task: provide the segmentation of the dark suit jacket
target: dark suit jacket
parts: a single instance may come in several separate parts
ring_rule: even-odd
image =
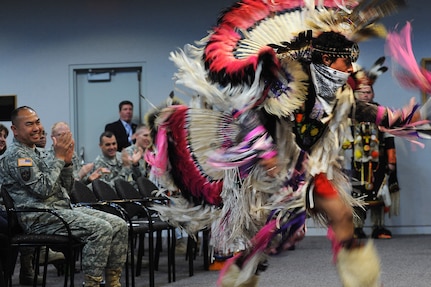
[[[128,136],[124,127],[121,121],[122,120],[119,120],[114,122],[110,123],[105,126],[105,131],[111,131],[115,136],[117,141],[118,151],[122,151],[122,149],[130,145],[130,143],[128,140]],[[137,125],[133,123],[131,123],[133,134],[136,130]]]

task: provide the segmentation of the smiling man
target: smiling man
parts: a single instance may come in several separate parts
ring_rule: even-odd
[[[120,287],[121,272],[126,260],[128,233],[128,228],[126,222],[117,216],[104,212],[84,207],[72,207],[69,196],[74,180],[72,158],[74,150],[74,141],[70,131],[52,138],[53,144],[53,156],[43,157],[36,145],[40,139],[42,127],[40,119],[35,111],[31,107],[23,106],[13,111],[11,115],[12,124],[11,128],[14,136],[13,142],[6,152],[0,167],[0,174],[1,184],[10,195],[14,201],[16,208],[28,208],[55,209],[57,214],[69,225],[73,235],[85,242],[82,252],[82,265],[85,275],[85,287],[98,287],[102,280],[105,270],[107,285],[113,287]],[[22,226],[25,232],[37,234],[49,234],[68,235],[67,231],[62,222],[50,213],[34,213],[29,212],[18,214]]]
[[[132,174],[132,170],[130,166],[123,164],[122,154],[117,150],[117,141],[115,135],[109,131],[105,131],[100,135],[99,142],[99,146],[101,150],[102,154],[97,157],[94,162],[94,170],[101,168],[105,168],[109,169],[110,173],[103,173],[100,179],[106,182],[114,187],[114,183],[118,178],[122,178],[128,181]]]
[[[105,131],[111,131],[115,136],[117,141],[118,151],[122,151],[126,147],[130,146],[133,142],[132,136],[136,129],[137,125],[134,123],[132,123],[133,113],[133,102],[126,100],[119,103],[119,120],[108,124],[105,127]]]

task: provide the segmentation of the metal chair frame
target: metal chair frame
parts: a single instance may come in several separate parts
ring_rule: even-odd
[[[67,287],[70,278],[70,286],[74,286],[75,260],[76,252],[81,249],[84,244],[79,238],[73,236],[69,226],[65,220],[53,209],[43,209],[31,208],[21,209],[15,208],[13,200],[6,189],[4,184],[1,189],[1,192],[8,216],[8,236],[9,240],[8,244],[11,248],[8,248],[7,258],[11,258],[12,254],[12,248],[17,248],[24,246],[36,248],[35,269],[35,273],[33,282],[33,286],[37,286],[37,279],[39,267],[39,252],[41,247],[51,248],[59,250],[61,249],[65,254],[66,260],[65,276],[64,281],[64,286]],[[37,234],[25,233],[19,223],[18,216],[19,213],[49,213],[56,217],[63,225],[68,235],[42,234]],[[43,272],[43,281],[42,286],[46,286],[47,267],[48,257],[48,252],[45,252],[45,258]],[[7,270],[6,278],[8,286],[12,286],[12,270]]]
[[[92,183],[94,193],[99,200],[115,203],[121,205],[126,211],[130,219],[131,218],[139,217],[137,220],[131,219],[133,235],[132,240],[137,236],[138,244],[138,259],[136,272],[136,276],[140,276],[141,265],[140,263],[142,256],[145,234],[148,234],[149,254],[149,273],[150,287],[154,287],[155,285],[154,279],[155,273],[158,263],[158,251],[156,247],[156,254],[154,251],[154,233],[158,234],[158,231],[165,230],[169,231],[174,228],[164,222],[161,223],[155,220],[152,215],[154,212],[147,208],[151,200],[142,198],[123,198],[118,195],[117,191],[108,184],[100,180],[97,180]],[[172,262],[172,254],[168,258],[168,278],[169,282],[175,281],[175,272],[172,272],[172,266],[175,266]],[[172,237],[170,232],[167,232],[168,250],[173,250],[172,241]],[[134,268],[134,258],[132,258],[132,268]],[[136,246],[134,241],[131,250],[133,253],[133,246]],[[138,228],[141,230],[134,230]]]

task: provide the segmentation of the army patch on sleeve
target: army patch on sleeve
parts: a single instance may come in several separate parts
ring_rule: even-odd
[[[31,168],[29,167],[21,167],[19,171],[20,173],[21,179],[26,182],[30,180],[31,178]]]
[[[33,162],[31,158],[19,158],[18,161],[18,167],[29,167],[33,166]]]

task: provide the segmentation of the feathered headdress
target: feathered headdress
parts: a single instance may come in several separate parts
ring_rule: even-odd
[[[263,67],[262,77],[270,77],[273,66],[278,64],[275,58],[274,46],[285,47],[292,53],[309,49],[310,37],[315,37],[322,32],[334,31],[343,35],[348,39],[355,42],[361,41],[373,36],[383,36],[387,33],[384,27],[376,23],[379,19],[393,12],[399,7],[404,4],[404,0],[366,0],[362,1],[342,0],[327,0],[323,1],[297,0],[272,1],[268,0],[244,0],[237,3],[220,16],[217,26],[209,36],[204,52],[205,66],[208,70],[210,79],[222,85],[250,83],[260,63]],[[298,35],[307,31],[307,37],[303,37],[300,42]]]
[[[302,60],[309,60],[312,47],[312,41],[323,32],[336,31],[355,43],[371,37],[387,35],[384,27],[376,23],[381,18],[395,11],[404,4],[404,0],[364,0],[360,1],[348,0],[242,0],[225,10],[220,16],[217,24],[207,36],[194,45],[187,45],[184,50],[171,53],[170,58],[179,69],[174,76],[177,84],[182,84],[203,98],[208,103],[223,110],[235,109],[242,110],[261,103],[262,95],[266,95],[268,86],[276,80],[283,87],[279,92],[275,92],[269,100],[274,103],[268,108],[276,114],[286,116],[302,102],[305,89],[306,74],[299,72],[298,66]],[[353,46],[345,51],[333,51],[334,56],[357,56],[359,51]],[[280,57],[293,59],[282,68]],[[284,98],[283,105],[276,102]],[[283,106],[283,110],[277,110],[276,106]]]
[[[353,90],[360,90],[364,86],[373,86],[375,82],[379,76],[387,71],[388,67],[384,65],[385,59],[384,55],[375,61],[373,65],[368,71],[361,67],[357,67],[355,72],[350,75],[348,82],[350,86],[351,86]]]

